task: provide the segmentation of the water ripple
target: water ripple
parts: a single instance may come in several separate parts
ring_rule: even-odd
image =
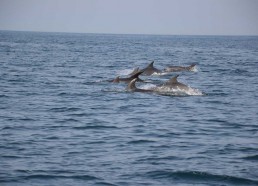
[[[0,73],[0,185],[19,185],[23,186],[42,185],[148,185],[152,186],[171,185],[257,185],[258,119],[258,85],[257,80],[258,68],[258,37],[196,36],[111,35],[107,34],[76,34],[0,31]],[[137,93],[126,91],[127,84],[106,82],[118,75],[125,76],[136,67],[143,68],[154,59],[155,67],[161,70],[172,65],[187,66],[193,63],[198,64],[198,70],[194,72],[181,72],[142,77],[147,82],[137,84],[138,88],[149,89],[158,87],[178,73],[182,82],[188,85],[189,91],[167,90],[169,95]],[[205,91],[205,96],[191,96],[201,94]]]
[[[238,177],[233,176],[221,175],[211,174],[206,172],[190,171],[165,171],[161,170],[163,171],[152,171],[147,173],[148,176],[154,179],[169,179],[176,180],[176,182],[184,182],[186,181],[190,183],[197,183],[201,184],[210,183],[223,184],[228,183],[226,184],[241,185],[256,185],[258,184],[258,180],[254,180]]]

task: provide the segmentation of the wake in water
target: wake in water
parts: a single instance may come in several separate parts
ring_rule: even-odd
[[[180,96],[200,96],[205,95],[204,93],[197,89],[193,88],[192,89],[189,85],[187,90],[185,89],[177,88],[161,87],[157,87],[157,89],[156,89],[159,94],[163,95]]]
[[[205,95],[204,93],[197,89],[189,87],[189,91],[188,89],[187,91],[179,88],[170,88],[158,87],[154,85],[145,85],[147,86],[142,86],[140,87],[141,89],[147,91],[145,92],[153,93],[166,96],[201,96]],[[102,89],[103,92],[107,92],[120,93],[128,92],[128,90],[119,88],[111,88],[107,89]],[[129,92],[132,92],[130,89]]]
[[[176,96],[199,96],[206,95],[203,92],[198,89],[190,87],[189,85],[187,89],[179,88],[181,87],[176,87],[172,88],[164,86],[158,86],[151,84],[146,84],[148,85],[140,86],[141,89],[153,91],[153,92],[161,95]]]

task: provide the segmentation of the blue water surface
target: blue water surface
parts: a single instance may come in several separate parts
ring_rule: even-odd
[[[23,32],[0,31],[0,185],[20,186],[63,185],[132,186],[149,185],[157,186],[166,185],[258,185],[258,37],[236,36],[180,36],[79,34]],[[198,71],[192,72],[171,73],[163,76],[141,77],[152,83],[146,84],[137,83],[138,87],[160,84],[177,74],[181,75],[177,80],[206,93],[202,96],[166,96],[154,93],[126,92],[126,84],[116,84],[105,81],[125,74],[137,67],[143,68],[154,59],[156,68],[161,69],[173,65],[186,66],[196,62]]]

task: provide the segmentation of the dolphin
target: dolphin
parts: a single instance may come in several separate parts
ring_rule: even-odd
[[[154,92],[154,90],[150,89],[140,89],[135,86],[135,84],[137,80],[137,78],[136,78],[131,81],[130,82],[127,87],[128,92],[129,91],[138,92]]]
[[[186,85],[177,81],[177,78],[180,76],[178,75],[177,75],[173,77],[162,85],[160,88],[169,88],[178,89],[186,91],[188,91],[190,88]]]
[[[142,75],[149,76],[153,74],[154,73],[161,73],[161,70],[158,69],[153,66],[154,62],[153,60],[147,67],[141,70],[142,71],[143,71]]]
[[[144,71],[140,71],[136,73],[127,78],[120,78],[119,76],[112,80],[109,80],[109,82],[117,83],[124,82],[128,83],[134,79],[135,79],[140,82],[145,82],[143,80],[139,78],[139,74],[140,76],[143,72]]]
[[[163,84],[151,89],[141,89],[136,87],[135,84],[137,80],[136,78],[134,79],[128,84],[127,89],[129,91],[136,92],[155,93],[163,95],[167,95],[167,93],[170,95],[179,95],[183,94],[190,95],[206,95],[196,89],[191,88],[184,84],[177,81],[177,79],[179,75],[176,75],[169,80]],[[178,90],[180,94],[177,93]]]
[[[177,79],[179,75],[176,75],[166,82],[161,86],[157,87],[157,91],[162,92],[171,92],[171,91],[177,94],[179,93],[179,95],[185,94],[188,95],[206,95],[206,94],[202,92],[197,89],[191,87],[177,81]]]
[[[164,69],[164,72],[173,72],[188,71],[193,71],[193,70],[196,65],[197,64],[193,64],[191,65],[186,67],[182,66],[170,66]]]
[[[162,90],[166,89],[164,88],[168,88],[172,89],[172,88],[176,89],[185,90],[185,91],[189,90],[189,87],[186,85],[177,81],[177,77],[180,75],[177,75],[173,77],[169,80],[163,84],[153,89],[140,89],[135,86],[136,80],[137,82],[137,78],[134,79],[130,81],[130,82],[127,87],[127,90],[131,91],[140,92],[162,92]]]

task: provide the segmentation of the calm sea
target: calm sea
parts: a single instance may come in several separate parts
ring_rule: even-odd
[[[179,36],[133,35],[75,34],[0,31],[0,185],[21,186],[69,185],[124,186],[199,185],[203,186],[210,185],[258,185],[258,37],[220,36]],[[193,63],[197,63],[197,72],[172,73],[162,76],[140,77],[149,81],[149,83],[137,83],[138,87],[148,88],[164,82],[179,73],[178,80],[205,93],[203,96],[190,95],[186,96],[168,96],[152,93],[137,93],[125,91],[127,84],[113,84],[105,81],[119,75],[123,77],[136,67],[143,68],[153,60],[156,68],[163,69],[172,65],[186,66]]]

